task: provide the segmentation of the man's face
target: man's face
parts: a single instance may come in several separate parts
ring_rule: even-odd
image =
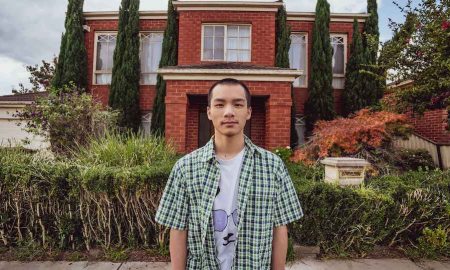
[[[207,109],[208,119],[212,121],[215,131],[225,136],[231,137],[242,133],[247,120],[249,120],[251,116],[251,108],[247,106],[247,102],[244,88],[239,85],[228,85],[217,85],[212,92],[211,102]]]

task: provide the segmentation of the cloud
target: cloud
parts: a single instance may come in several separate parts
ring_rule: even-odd
[[[8,57],[0,56],[0,95],[4,95],[11,94],[11,90],[14,88],[18,88],[18,82],[28,82],[28,72],[26,71],[25,64],[14,59]],[[26,86],[28,84],[23,84]]]

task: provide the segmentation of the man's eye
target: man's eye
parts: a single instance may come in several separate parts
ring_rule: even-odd
[[[223,107],[223,104],[216,104],[215,107],[219,107],[219,108]]]
[[[236,107],[243,107],[243,104],[235,104]]]

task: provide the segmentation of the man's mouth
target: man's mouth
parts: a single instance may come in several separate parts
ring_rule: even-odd
[[[234,125],[239,123],[235,121],[230,121],[228,122],[222,122],[223,125]]]

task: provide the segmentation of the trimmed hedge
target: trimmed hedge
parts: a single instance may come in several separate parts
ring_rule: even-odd
[[[156,161],[126,166],[108,166],[103,162],[96,162],[92,165],[71,160],[55,160],[17,150],[0,149],[0,246],[13,247],[27,241],[35,243],[45,248],[72,249],[76,250],[89,249],[95,246],[109,247],[114,246],[138,247],[163,246],[167,244],[168,230],[155,223],[154,218],[166,180],[177,157],[170,156],[162,163]],[[386,176],[369,180],[360,188],[345,188],[321,182],[323,167],[309,167],[288,163],[288,167],[300,199],[305,215],[300,221],[290,224],[290,234],[296,242],[305,245],[319,245],[323,254],[345,255],[354,254],[363,256],[377,245],[398,247],[420,256],[450,256],[450,202],[450,171],[416,171],[397,176]]]

